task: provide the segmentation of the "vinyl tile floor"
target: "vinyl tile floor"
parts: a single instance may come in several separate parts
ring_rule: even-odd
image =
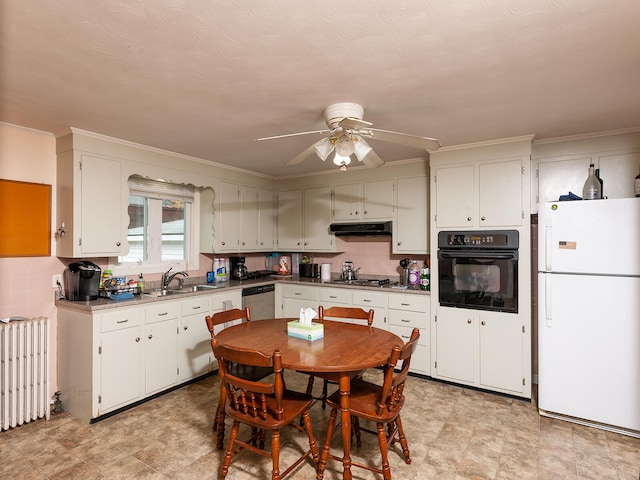
[[[402,419],[411,452],[412,464],[405,464],[399,446],[391,446],[389,457],[393,479],[398,480],[427,479],[465,480],[550,479],[640,480],[640,439],[539,416],[535,403],[415,377],[409,377]],[[91,425],[79,421],[66,413],[55,415],[49,421],[37,420],[0,433],[0,479],[216,479],[223,452],[217,450],[212,425],[219,389],[219,376],[213,375]],[[270,479],[270,460],[246,451],[231,464],[228,480]],[[289,465],[292,456],[308,446],[304,435],[292,429],[285,429],[282,434],[281,471]],[[352,459],[365,463],[379,464],[379,453],[376,436],[363,433],[362,447],[352,446]],[[316,402],[311,409],[314,434],[319,445],[323,444],[329,411]],[[314,465],[309,459],[296,468],[291,476],[297,480],[315,479]],[[295,372],[286,372],[287,388],[303,391],[308,377]],[[324,478],[329,480],[342,478],[340,462],[330,460]],[[353,479],[376,479],[382,476],[354,467]],[[340,454],[340,438],[337,434],[332,443],[332,452]],[[379,371],[366,372],[368,379],[376,381]],[[230,430],[230,422],[227,418],[227,435]],[[319,394],[321,381],[315,384]]]

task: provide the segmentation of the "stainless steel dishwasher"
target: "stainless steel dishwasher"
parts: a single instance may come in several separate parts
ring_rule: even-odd
[[[273,319],[275,316],[275,284],[247,287],[242,290],[242,304],[243,308],[250,307],[251,320],[256,320]]]

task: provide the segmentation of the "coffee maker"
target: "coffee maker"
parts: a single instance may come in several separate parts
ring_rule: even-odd
[[[248,270],[245,264],[245,256],[231,256],[229,257],[231,272],[231,278],[234,280],[246,280],[248,277]]]
[[[89,261],[80,261],[69,264],[64,272],[65,299],[72,301],[87,301],[98,299],[101,273],[101,268],[97,265]]]

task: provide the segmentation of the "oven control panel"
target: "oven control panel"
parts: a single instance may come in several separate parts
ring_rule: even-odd
[[[488,248],[517,249],[519,240],[518,231],[510,230],[505,230],[501,231],[441,231],[438,235],[438,248]]]

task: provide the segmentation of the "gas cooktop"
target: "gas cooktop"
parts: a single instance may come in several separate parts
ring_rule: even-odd
[[[371,286],[388,287],[396,284],[399,282],[393,282],[393,284],[389,278],[382,279],[363,279],[349,280],[335,279],[325,283],[337,284],[342,285],[367,286]]]

